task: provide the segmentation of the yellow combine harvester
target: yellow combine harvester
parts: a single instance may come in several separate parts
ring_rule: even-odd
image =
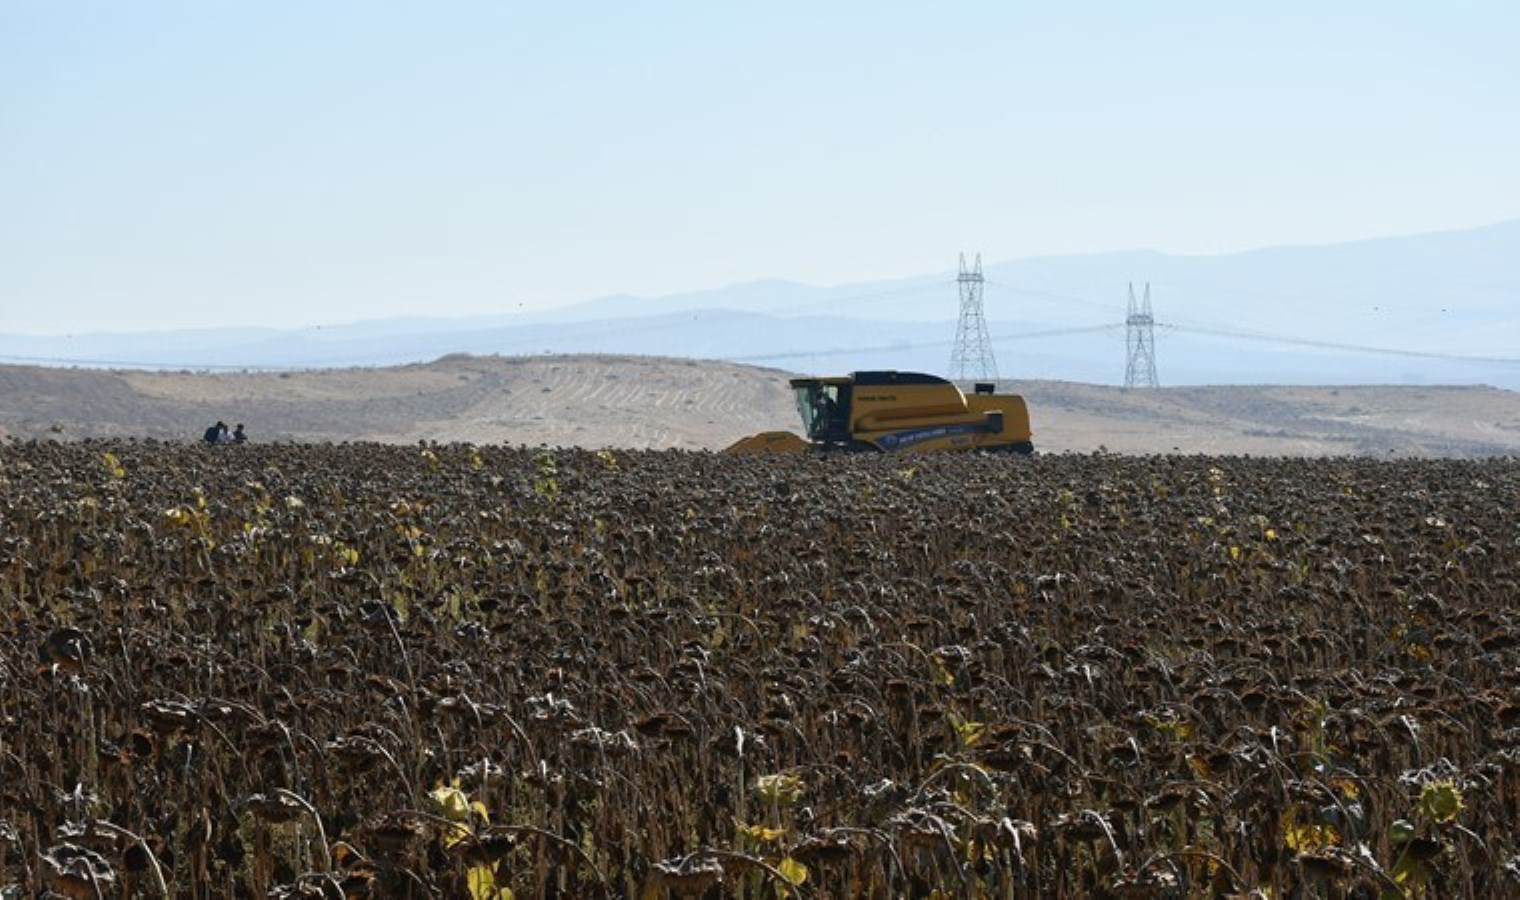
[[[789,432],[765,432],[739,440],[724,451],[733,454],[778,453],[809,451],[902,451],[917,452],[982,450],[1030,454],[1033,450],[1027,407],[1022,396],[995,393],[993,384],[978,384],[969,396],[947,379],[925,374],[893,371],[867,371],[846,376],[793,379],[790,384],[795,393],[806,437]]]

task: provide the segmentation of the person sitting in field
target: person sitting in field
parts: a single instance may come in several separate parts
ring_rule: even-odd
[[[213,444],[224,442],[227,438],[228,433],[226,424],[221,421],[217,421],[216,423],[208,427],[203,436],[204,443]]]
[[[247,436],[245,432],[243,423],[238,423],[232,433],[231,438],[233,442],[241,444],[247,442]]]

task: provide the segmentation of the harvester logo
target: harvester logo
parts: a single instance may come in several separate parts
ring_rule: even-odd
[[[883,450],[894,450],[931,440],[953,435],[966,434],[985,430],[984,426],[977,424],[964,424],[958,425],[942,426],[899,432],[882,436],[877,442]]]

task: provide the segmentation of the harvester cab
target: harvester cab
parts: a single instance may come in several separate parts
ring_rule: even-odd
[[[964,394],[954,383],[934,375],[892,371],[867,371],[844,376],[801,378],[790,381],[803,426],[804,437],[788,432],[766,432],[742,439],[725,450],[730,454],[818,451],[906,451],[917,452],[983,450],[1027,454],[1033,452],[1027,407],[1022,396],[996,393],[994,384],[977,384],[972,394]]]
[[[806,436],[816,444],[846,447],[851,441],[850,415],[851,385],[847,379],[814,379],[793,379],[791,386],[794,392]]]

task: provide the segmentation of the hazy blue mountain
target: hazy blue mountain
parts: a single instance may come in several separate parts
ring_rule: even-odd
[[[1321,246],[1279,247],[1221,256],[1177,256],[1147,250],[1076,256],[1030,258],[986,265],[985,309],[1002,376],[1012,378],[1050,378],[1109,383],[1123,381],[1124,321],[1128,284],[1152,286],[1159,372],[1163,383],[1485,383],[1520,389],[1520,363],[1428,358],[1413,354],[1520,359],[1520,220],[1476,229]],[[186,368],[384,365],[428,360],[452,352],[517,355],[551,352],[641,353],[750,361],[796,371],[839,372],[866,367],[945,371],[960,305],[954,270],[906,279],[825,287],[769,280],[662,297],[612,296],[532,314],[453,318],[415,317],[292,330],[224,329],[141,334],[88,334],[47,338],[0,335],[0,360]],[[1407,351],[1406,355],[1365,352],[1353,348]]]

